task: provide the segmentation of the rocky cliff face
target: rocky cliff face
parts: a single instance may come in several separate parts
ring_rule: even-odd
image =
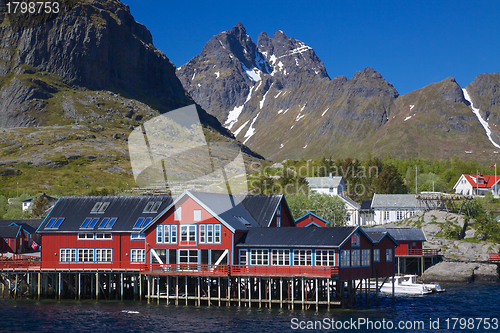
[[[102,90],[112,91],[126,97],[141,101],[162,112],[177,108],[192,103],[185,93],[175,74],[175,68],[165,55],[153,46],[151,35],[147,29],[133,19],[127,6],[118,1],[112,0],[102,1],[87,0],[76,2],[65,1],[68,7],[50,20],[38,25],[17,25],[13,23],[15,18],[3,14],[0,29],[0,73],[2,77],[0,89],[0,127],[7,127],[39,125],[44,124],[44,118],[40,117],[50,104],[52,98],[59,93],[73,89]]]
[[[177,75],[190,95],[211,114],[215,116],[239,139],[266,157],[275,160],[304,157],[364,157],[368,151],[380,156],[390,153],[396,157],[416,156],[429,158],[457,156],[467,158],[487,159],[496,148],[488,137],[464,96],[462,89],[452,77],[400,97],[397,90],[372,68],[356,72],[351,79],[341,76],[331,79],[324,66],[311,47],[278,30],[271,38],[264,32],[260,34],[256,45],[248,36],[242,24],[238,23],[234,28],[214,36],[206,45],[201,53],[177,70]],[[494,133],[498,110],[499,76],[494,73],[477,77],[468,87],[474,100],[481,104],[483,117],[489,118]],[[493,134],[493,142],[497,137]]]

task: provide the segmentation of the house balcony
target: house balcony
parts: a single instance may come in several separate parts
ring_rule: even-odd
[[[396,247],[395,251],[395,255],[397,256],[418,257],[430,257],[437,256],[438,254],[438,250],[436,249],[409,249]]]

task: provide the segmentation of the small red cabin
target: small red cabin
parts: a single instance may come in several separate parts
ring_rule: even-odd
[[[311,212],[309,212],[295,220],[295,223],[297,227],[326,227],[329,223],[329,222],[325,220]]]

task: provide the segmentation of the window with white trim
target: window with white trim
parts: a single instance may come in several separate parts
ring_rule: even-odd
[[[370,265],[370,249],[362,249],[361,252],[361,266],[364,267],[369,267]]]
[[[194,221],[201,221],[201,210],[199,210],[195,209],[194,211],[193,209],[193,217]]]
[[[335,251],[333,250],[316,250],[315,253],[315,265],[318,266],[335,266]]]
[[[130,257],[130,261],[133,262],[145,262],[145,250],[143,249],[131,249]]]
[[[179,250],[179,263],[181,264],[185,263],[184,264],[188,263],[191,264],[197,264],[198,262],[198,250]]]
[[[343,267],[349,267],[351,266],[350,261],[351,263],[351,259],[350,250],[341,250],[340,257],[340,266]]]
[[[291,262],[290,250],[274,249],[272,250],[271,261],[271,265],[273,265],[290,266]]]
[[[96,233],[95,235],[95,239],[98,240],[112,240],[112,234],[110,233]]]
[[[112,261],[112,249],[95,249],[95,260],[101,262],[108,262]]]
[[[294,250],[293,253],[293,265],[298,266],[312,266],[312,250]]]
[[[94,249],[78,249],[78,261],[84,262],[93,261],[94,261]]]
[[[156,242],[157,244],[161,244],[164,243],[164,239],[163,234],[164,226],[162,225],[157,225],[156,232]]]
[[[239,264],[242,265],[247,265],[248,261],[247,256],[247,250],[239,250]]]
[[[217,224],[215,225],[214,226],[214,243],[221,243],[221,225]]]
[[[93,240],[94,238],[94,234],[92,233],[78,233],[77,236],[77,240]]]
[[[132,241],[144,241],[146,238],[144,233],[142,234],[131,234],[130,239]]]
[[[181,225],[180,228],[180,244],[183,245],[196,245],[196,225]]]
[[[384,220],[389,220],[390,218],[390,211],[384,211]]]
[[[60,249],[60,256],[59,261],[62,262],[69,262],[76,261],[76,249]]]
[[[269,251],[266,249],[252,249],[250,252],[250,265],[269,265]]]
[[[403,219],[404,217],[404,211],[397,211],[396,214],[396,219],[399,220]]]
[[[175,207],[174,214],[174,219],[175,221],[179,221],[181,220],[182,212],[182,207]]]
[[[374,255],[373,261],[376,262],[380,262],[380,249],[374,249],[373,252],[373,257]]]

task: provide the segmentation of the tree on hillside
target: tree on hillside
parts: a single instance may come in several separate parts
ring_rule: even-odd
[[[44,217],[46,213],[49,208],[49,204],[48,200],[44,197],[41,196],[36,199],[32,201],[31,212],[29,213],[29,217],[32,218],[40,218]]]
[[[376,193],[383,194],[402,194],[407,193],[407,189],[404,183],[401,175],[398,171],[397,168],[392,165],[385,165],[375,183]]]
[[[340,198],[326,194],[320,194],[315,192],[311,192],[307,195],[301,193],[287,197],[287,203],[295,219],[309,212],[311,212],[330,222],[327,226],[344,226],[348,220],[347,211],[343,202]]]

